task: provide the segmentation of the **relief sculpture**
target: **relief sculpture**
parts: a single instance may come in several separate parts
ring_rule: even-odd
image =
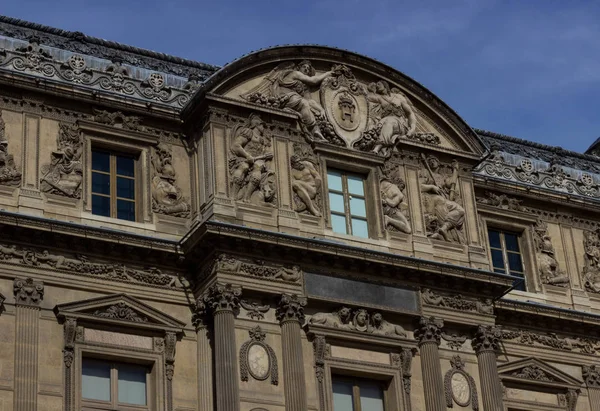
[[[81,184],[83,179],[83,175],[81,159],[83,147],[82,139],[78,127],[74,124],[61,123],[60,126],[57,144],[57,150],[53,151],[51,155],[51,162],[41,167],[41,175],[40,188],[43,192],[80,199],[81,197]]]
[[[585,263],[583,271],[583,275],[585,290],[596,293],[600,293],[600,237],[598,231],[586,231],[584,234],[584,248],[585,256],[584,254]]]
[[[273,156],[270,138],[266,131],[264,122],[257,114],[251,114],[244,126],[234,129],[232,146],[230,151],[232,155],[229,160],[229,168],[231,176],[231,183],[232,197],[243,202],[266,206],[276,206],[276,190],[275,173],[271,168]]]
[[[413,231],[406,215],[408,212],[408,205],[406,201],[406,197],[403,192],[405,189],[405,183],[400,174],[400,169],[398,165],[388,160],[382,168],[382,178],[380,181],[380,191],[384,220],[384,226],[389,229],[396,230],[409,234]]]
[[[343,307],[332,313],[317,313],[312,316],[309,321],[310,324],[333,328],[363,332],[376,335],[399,338],[404,338],[408,335],[401,326],[393,324],[385,320],[380,312],[369,313],[366,309],[360,308],[354,310],[348,307]]]
[[[190,211],[190,204],[183,198],[181,190],[175,183],[176,177],[176,173],[173,166],[172,147],[164,143],[160,143],[153,148],[151,160],[154,171],[154,176],[152,180],[152,208],[155,213],[166,214],[185,218],[189,217]]]
[[[555,257],[554,248],[547,230],[547,224],[542,221],[538,221],[538,223],[532,228],[537,255],[538,269],[541,279],[544,284],[549,284],[561,287],[567,287],[570,281],[568,276],[563,270],[559,268],[558,262]]]
[[[290,159],[292,187],[294,194],[295,211],[300,213],[306,211],[318,217],[322,215],[319,207],[320,197],[320,192],[322,184],[322,179],[317,167],[317,161],[314,155],[298,144],[294,144],[294,153]]]
[[[450,167],[450,174],[444,172],[444,168],[435,156],[423,157],[424,169],[420,174],[421,180],[420,188],[423,195],[423,204],[426,227],[428,236],[435,239],[462,244],[465,243],[463,230],[465,215],[465,209],[459,204],[458,179],[458,162],[453,161]]]
[[[8,142],[6,136],[5,123],[2,117],[2,113],[0,110],[0,185],[16,186],[20,185],[21,179],[21,172],[17,170],[14,160],[14,156],[8,153]]]

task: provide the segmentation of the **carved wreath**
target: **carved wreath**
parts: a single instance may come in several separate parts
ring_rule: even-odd
[[[459,406],[464,407],[471,405],[473,411],[477,411],[479,409],[478,402],[477,391],[474,379],[464,370],[465,362],[457,355],[452,358],[451,362],[452,368],[445,374],[444,381],[444,388],[447,408],[452,408],[455,401]],[[465,399],[463,396],[456,392],[453,382],[455,376],[465,382],[469,391]]]
[[[249,331],[251,339],[245,342],[240,349],[240,372],[241,380],[247,382],[250,374],[255,379],[259,381],[263,381],[271,377],[271,384],[278,385],[278,368],[277,359],[274,351],[269,345],[264,342],[265,334],[259,326],[258,326]],[[255,358],[251,359],[250,356],[253,352],[256,354],[261,354],[266,355],[266,365],[262,373],[257,370],[255,364],[259,364],[259,361],[265,358]],[[254,351],[252,347],[257,347]]]

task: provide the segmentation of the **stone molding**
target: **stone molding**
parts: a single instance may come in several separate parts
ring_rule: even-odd
[[[276,312],[277,320],[282,324],[289,321],[295,321],[303,325],[305,321],[304,308],[307,303],[307,297],[287,294],[282,294],[279,301]]]
[[[35,307],[39,307],[44,295],[44,285],[42,281],[35,281],[30,277],[26,279],[18,278],[14,279],[13,287],[15,299],[15,304]]]
[[[419,321],[419,327],[415,331],[415,338],[418,342],[419,346],[428,343],[434,343],[439,346],[441,339],[442,329],[444,325],[443,320],[438,318],[432,317],[421,317]]]

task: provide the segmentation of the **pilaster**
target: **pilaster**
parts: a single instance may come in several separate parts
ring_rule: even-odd
[[[439,353],[439,347],[443,325],[443,320],[432,317],[426,318],[424,317],[420,319],[419,327],[415,331],[415,338],[417,339],[421,357],[421,363],[425,396],[426,411],[446,411],[444,388]]]
[[[198,393],[198,411],[209,410],[214,410],[213,387],[213,351],[210,341],[211,336],[207,317],[206,306],[201,297],[196,302],[194,313],[193,321],[197,334]]]
[[[600,367],[594,365],[589,366],[582,366],[582,375],[585,383],[588,389],[588,394],[590,405],[590,411],[596,411],[600,410]]]
[[[502,389],[497,366],[496,353],[499,348],[499,343],[501,336],[501,332],[499,328],[494,326],[479,326],[471,343],[474,350],[477,356],[484,411],[500,411],[504,410],[502,395]]]

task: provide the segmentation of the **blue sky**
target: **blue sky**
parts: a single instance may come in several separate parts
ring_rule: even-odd
[[[387,0],[324,0],[320,1],[256,0],[170,1],[140,0],[3,0],[0,10],[2,14],[209,63],[221,65],[253,50],[279,44],[315,43],[348,49],[377,59],[405,73],[430,89],[454,109],[472,126],[582,152],[600,135],[600,2],[589,0],[556,1],[552,0],[429,0],[415,1]]]

